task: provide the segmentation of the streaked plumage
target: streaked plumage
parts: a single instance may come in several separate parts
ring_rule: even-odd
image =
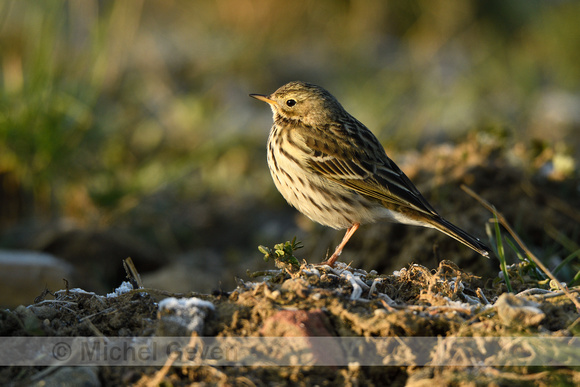
[[[302,82],[290,82],[268,96],[255,94],[250,95],[270,104],[274,114],[274,122],[268,140],[268,165],[277,189],[290,204],[314,221],[336,229],[349,229],[333,255],[325,262],[331,265],[335,262],[347,241],[361,224],[372,223],[383,220],[435,228],[463,243],[484,256],[488,256],[490,250],[477,239],[442,218],[424,198],[409,179],[387,155],[379,141],[364,125],[349,114],[329,92],[318,86]]]

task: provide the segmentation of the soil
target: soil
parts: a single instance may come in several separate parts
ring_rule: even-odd
[[[434,234],[422,232],[400,233],[399,244],[386,246],[367,227],[365,240],[354,240],[342,257],[357,249],[359,258],[354,264],[339,262],[335,268],[310,264],[302,260],[299,267],[277,262],[276,270],[250,273],[238,281],[234,290],[175,294],[162,289],[136,288],[113,297],[67,289],[40,295],[34,304],[0,312],[0,336],[110,336],[114,337],[169,336],[173,333],[159,304],[168,297],[186,298],[193,297],[212,303],[213,308],[189,334],[207,337],[443,337],[573,337],[580,334],[579,314],[573,302],[547,281],[528,262],[518,261],[508,268],[513,293],[507,293],[506,281],[498,274],[498,259],[475,258],[451,239],[437,239],[436,261],[425,264],[409,263],[421,256],[420,250],[433,245]],[[277,385],[281,384],[318,385],[457,385],[579,385],[580,377],[576,364],[558,367],[485,364],[445,366],[412,366],[404,362],[396,366],[365,366],[354,363],[336,367],[308,365],[296,366],[170,366],[124,367],[104,366],[94,369],[82,367],[3,367],[0,371],[2,385],[50,385],[60,378],[86,378],[86,385],[153,385],[184,386],[196,383],[227,385]],[[466,195],[459,196],[443,188],[451,184],[466,183],[514,222],[518,231],[534,251],[546,250],[546,228],[550,227],[572,237],[578,230],[578,196],[573,194],[577,180],[525,170],[521,161],[534,158],[515,146],[509,149],[483,145],[481,141],[468,141],[454,148],[438,147],[427,149],[421,157],[410,156],[405,171],[440,203],[448,203],[439,212],[459,214],[459,224],[485,223],[490,215]],[[385,252],[397,248],[400,253],[392,257],[390,270],[380,264],[375,251]],[[385,225],[390,235],[399,233],[397,226]],[[574,271],[565,281],[572,281]],[[575,296],[578,289],[569,288]]]
[[[571,301],[558,292],[550,291],[535,294],[524,290],[543,286],[527,276],[520,277],[517,268],[512,269],[514,292],[519,294],[508,303],[498,301],[506,291],[504,282],[497,280],[487,284],[480,278],[461,270],[452,262],[442,261],[436,270],[413,264],[392,275],[379,275],[375,272],[368,273],[341,263],[334,268],[304,264],[293,272],[281,269],[268,271],[267,275],[241,282],[233,292],[213,295],[191,294],[172,295],[180,297],[196,297],[212,303],[215,309],[207,318],[199,334],[205,337],[286,337],[290,336],[389,337],[411,337],[538,336],[571,337],[580,332],[577,310]],[[388,380],[393,385],[424,385],[424,383],[486,385],[490,383],[551,385],[555,383],[578,384],[580,373],[572,367],[457,366],[447,367],[401,366],[367,367],[350,364],[342,367],[307,366],[251,367],[174,366],[167,369],[159,367],[98,367],[98,377],[103,385],[147,384],[159,380],[167,385],[184,386],[196,382],[223,384],[268,385],[291,382],[303,385],[381,385]],[[170,335],[158,307],[159,301],[169,295],[157,290],[139,288],[112,298],[76,291],[59,291],[54,300],[44,300],[30,306],[3,312],[0,322],[0,334],[4,336],[137,336]],[[26,385],[44,380],[50,385],[51,375],[37,367],[4,367],[0,372],[0,380]],[[358,295],[346,272],[358,278],[366,285]],[[518,301],[537,306],[531,314],[523,314]]]

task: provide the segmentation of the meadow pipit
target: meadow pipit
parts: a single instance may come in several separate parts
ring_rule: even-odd
[[[312,220],[335,229],[347,229],[345,236],[332,255],[325,263],[332,266],[341,253],[345,245],[361,224],[372,223],[382,220],[434,228],[459,241],[484,256],[488,256],[490,250],[476,238],[442,218],[420,193],[410,180],[388,156],[377,138],[360,122],[348,113],[330,93],[321,87],[303,82],[297,81],[286,84],[270,95],[251,94],[250,96],[270,104],[273,111],[274,122],[269,136],[267,158],[270,171],[277,189],[289,203]]]

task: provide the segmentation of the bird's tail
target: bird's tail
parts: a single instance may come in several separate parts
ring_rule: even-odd
[[[432,219],[429,223],[435,228],[447,235],[453,238],[474,250],[483,256],[489,259],[489,254],[491,251],[487,246],[474,237],[448,221],[440,217]]]

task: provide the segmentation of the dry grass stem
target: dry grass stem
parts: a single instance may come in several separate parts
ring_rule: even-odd
[[[461,184],[461,188],[480,203],[484,207],[494,214],[498,221],[508,232],[512,236],[516,242],[524,251],[531,260],[551,279],[555,282],[560,289],[574,304],[578,312],[580,313],[580,302],[568,291],[532,252],[527,247],[510,226],[502,214],[497,211],[494,206],[482,198],[467,186]]]

